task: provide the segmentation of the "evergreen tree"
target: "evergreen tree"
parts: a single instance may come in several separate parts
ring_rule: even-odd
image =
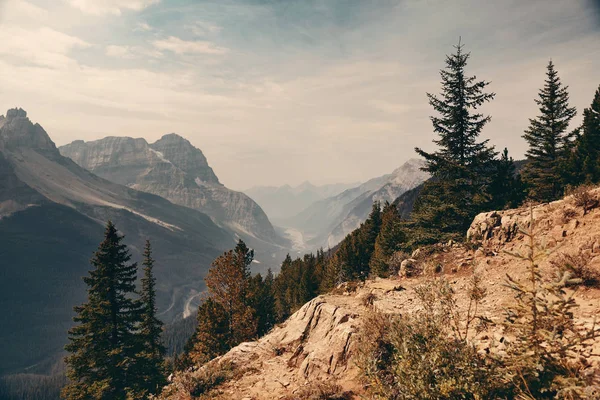
[[[381,228],[375,242],[374,250],[370,262],[370,268],[371,274],[381,277],[388,277],[390,272],[388,261],[390,257],[398,248],[401,243],[405,241],[405,234],[401,218],[395,205],[386,202],[382,214],[383,215]]]
[[[77,325],[69,330],[69,343],[64,347],[70,354],[66,357],[68,384],[63,390],[62,395],[69,400],[100,399],[104,400],[113,399],[118,400],[136,396],[135,389],[137,378],[135,371],[138,338],[136,334],[136,328],[140,321],[140,303],[132,298],[135,288],[137,264],[128,264],[131,257],[127,248],[122,242],[124,237],[119,235],[114,225],[109,220],[105,232],[105,237],[91,261],[93,268],[84,280],[88,288],[88,301],[80,306],[75,307]]]
[[[197,320],[198,325],[195,333],[187,347],[191,349],[189,352],[189,361],[184,367],[192,363],[197,365],[201,365],[226,352],[231,348],[229,316],[226,309],[218,302],[209,297],[202,302],[198,309]]]
[[[495,170],[489,191],[491,196],[490,209],[501,209],[518,207],[525,198],[525,190],[521,181],[520,175],[516,173],[516,168],[513,158],[508,156],[508,150],[505,148],[499,160],[495,161]]]
[[[288,288],[291,282],[291,279],[287,277],[291,274],[292,262],[291,256],[288,253],[281,266],[280,272],[275,279],[274,286],[275,307],[276,313],[276,318],[279,322],[285,320],[291,313],[291,306],[288,300]]]
[[[140,300],[142,305],[141,316],[141,320],[139,332],[140,346],[138,357],[137,373],[141,377],[137,380],[139,385],[139,397],[145,397],[149,394],[157,394],[166,383],[165,374],[165,365],[164,361],[165,349],[162,343],[161,338],[163,324],[156,316],[157,311],[156,300],[156,281],[153,271],[155,261],[152,257],[151,242],[147,240],[145,246],[143,257],[144,257],[143,265],[144,275],[141,280],[142,286]]]
[[[530,188],[530,196],[534,199],[540,201],[553,201],[563,194],[565,183],[562,178],[564,174],[564,166],[571,147],[570,142],[571,136],[566,133],[571,120],[576,114],[575,108],[569,106],[568,86],[563,86],[552,61],[547,66],[547,76],[544,86],[539,92],[539,99],[534,100],[539,107],[540,115],[534,119],[530,119],[530,125],[522,137],[529,143],[529,148],[526,154],[529,161],[524,171],[524,180]]]
[[[571,168],[575,175],[573,184],[590,183],[600,183],[600,86],[595,93],[593,101],[590,107],[584,110],[584,114],[583,123],[580,129],[580,133],[576,141],[575,151],[573,155],[575,163]]]
[[[431,154],[416,147],[417,153],[424,157],[427,163],[424,169],[434,177],[426,183],[417,202],[412,216],[416,226],[421,231],[417,234],[423,241],[430,242],[462,235],[475,215],[488,200],[487,190],[490,182],[495,154],[493,147],[489,147],[487,140],[478,142],[478,138],[486,124],[490,121],[490,117],[476,112],[479,107],[493,99],[496,94],[484,92],[489,82],[477,80],[476,76],[467,76],[465,70],[470,54],[463,52],[463,46],[459,43],[456,47],[456,53],[446,57],[446,68],[440,72],[442,80],[442,92],[440,97],[428,93],[429,103],[439,115],[431,117],[434,130],[440,137],[433,142],[440,148]]]
[[[257,335],[261,336],[268,332],[275,324],[275,300],[273,292],[273,275],[270,269],[264,279],[258,274],[249,279],[249,305],[254,311],[257,321]]]
[[[358,263],[354,272],[354,276],[364,279],[366,278],[369,272],[369,263],[374,250],[377,237],[379,235],[382,223],[381,203],[378,201],[374,201],[372,205],[372,210],[364,224],[359,231],[359,235],[357,239],[357,254],[356,256]]]
[[[215,260],[205,279],[211,297],[223,307],[228,317],[229,330],[228,343],[232,347],[255,336],[257,327],[255,317],[252,309],[248,304],[249,267],[253,257],[253,252],[247,248],[241,239],[235,249],[227,252]]]

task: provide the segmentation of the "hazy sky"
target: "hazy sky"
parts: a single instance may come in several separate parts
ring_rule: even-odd
[[[111,135],[143,137],[152,142],[168,132],[180,133],[203,151],[223,183],[239,190],[255,185],[296,184],[306,180],[318,183],[359,181],[390,172],[414,154],[414,146],[431,147],[432,132],[425,92],[439,92],[439,70],[460,35],[472,55],[469,72],[492,82],[489,88],[497,93],[497,99],[484,109],[494,117],[483,135],[500,149],[507,146],[514,157],[522,157],[526,147],[521,137],[529,118],[537,113],[533,100],[544,79],[545,67],[551,57],[565,83],[569,85],[573,103],[580,109],[589,105],[600,82],[600,0],[105,0],[0,0],[0,109],[22,106],[34,122],[42,123],[58,146],[76,139],[92,140]]]

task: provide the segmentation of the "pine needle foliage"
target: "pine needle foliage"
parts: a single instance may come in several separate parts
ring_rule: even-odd
[[[137,396],[136,388],[139,377],[137,369],[137,354],[139,339],[136,332],[140,319],[140,303],[134,299],[137,264],[129,264],[131,255],[114,225],[109,221],[105,230],[105,237],[91,261],[93,268],[84,280],[88,287],[88,302],[74,308],[76,313],[74,321],[78,324],[69,330],[69,342],[65,348],[70,354],[66,357],[68,384],[63,390],[62,395],[67,400],[108,399],[119,400]]]
[[[561,196],[566,185],[564,181],[565,171],[564,171],[572,146],[571,140],[573,135],[567,133],[569,124],[576,114],[576,109],[569,105],[568,85],[564,87],[551,60],[548,64],[544,87],[539,92],[539,98],[534,101],[539,107],[539,116],[530,120],[530,125],[522,137],[527,141],[529,148],[526,154],[529,161],[525,169],[523,178],[530,188],[530,197],[535,200],[544,202],[554,200]]]
[[[138,395],[144,398],[150,394],[157,394],[166,383],[166,367],[164,359],[166,350],[161,340],[163,324],[157,317],[156,292],[156,279],[154,275],[154,268],[155,260],[153,260],[151,242],[147,240],[145,246],[143,256],[143,270],[144,274],[141,280],[141,290],[140,294],[141,308],[141,320],[138,334],[140,347],[138,351],[136,368],[139,375],[138,384]]]
[[[455,239],[465,231],[474,216],[489,199],[487,193],[494,167],[493,162],[496,155],[493,147],[489,146],[487,140],[479,141],[479,136],[491,118],[476,111],[496,95],[485,91],[490,82],[477,80],[476,76],[467,76],[466,69],[470,54],[465,52],[459,40],[455,53],[446,57],[446,68],[440,71],[442,82],[442,91],[439,97],[428,93],[429,102],[438,115],[430,117],[435,131],[439,138],[433,141],[438,147],[437,151],[430,153],[418,148],[414,150],[426,160],[425,170],[434,178],[426,183],[416,203],[412,216],[417,234],[423,244],[430,244],[442,240]]]
[[[583,113],[583,123],[579,130],[579,135],[576,141],[575,150],[573,154],[574,163],[570,167],[573,180],[573,184],[580,183],[595,184],[600,182],[600,87],[596,90],[594,98],[590,107],[586,108]]]

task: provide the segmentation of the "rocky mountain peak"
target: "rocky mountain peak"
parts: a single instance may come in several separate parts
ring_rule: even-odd
[[[26,118],[27,116],[27,112],[21,108],[12,108],[14,109],[9,109],[6,114],[6,118],[8,119],[17,118]]]
[[[150,144],[150,148],[161,153],[164,157],[188,175],[193,179],[197,178],[203,182],[216,184],[220,184],[218,179],[201,150],[195,147],[186,139],[174,133],[164,135],[164,136],[153,144]]]
[[[44,150],[58,155],[58,150],[44,129],[38,124],[33,124],[27,116],[27,112],[20,108],[16,108],[7,110],[6,119],[3,115],[0,119],[0,149],[13,149],[21,147],[32,148],[38,150]]]

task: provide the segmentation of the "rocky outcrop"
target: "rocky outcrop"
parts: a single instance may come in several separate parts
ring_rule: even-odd
[[[546,240],[546,246],[553,247],[564,241],[567,236],[572,234],[580,225],[579,221],[583,213],[583,209],[577,206],[573,197],[569,196],[561,200],[550,203],[501,211],[493,211],[477,215],[474,219],[467,232],[467,240],[482,243],[487,246],[493,246],[498,247],[523,237],[523,231],[529,231],[532,218],[535,222],[534,231],[545,232]],[[600,189],[592,189],[589,194],[600,199]]]
[[[277,399],[286,394],[292,394],[307,383],[341,381],[350,382],[356,379],[358,370],[352,358],[356,356],[357,335],[360,325],[360,315],[368,311],[355,296],[344,298],[344,304],[329,297],[316,297],[306,304],[286,321],[275,328],[268,334],[259,340],[240,344],[227,353],[202,367],[204,369],[214,368],[214,364],[231,363],[245,372],[240,379],[229,383],[221,389],[224,398]],[[202,374],[202,368],[190,374]],[[166,398],[178,399],[179,393],[175,392],[175,396]]]
[[[167,134],[151,145],[141,138],[136,139],[127,137],[109,137],[93,142],[76,141],[60,148],[61,153],[75,161],[79,165],[108,180],[163,197],[174,203],[195,209],[206,213],[217,223],[230,229],[239,234],[247,234],[268,242],[279,244],[281,241],[263,210],[251,199],[243,193],[230,190],[220,183],[201,150],[197,149],[187,140],[175,134]]]

